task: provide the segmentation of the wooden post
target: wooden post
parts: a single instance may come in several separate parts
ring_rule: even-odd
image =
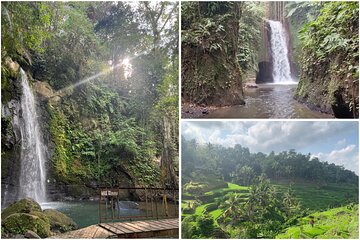
[[[145,187],[145,202],[146,214],[146,218],[148,218],[148,203],[147,194],[147,190]]]
[[[101,204],[101,196],[102,198],[101,194],[102,196],[101,192],[101,188],[99,188],[99,223],[103,222],[101,221],[102,219]]]
[[[156,198],[157,197],[155,193],[155,206],[156,215],[156,219],[158,219],[158,209],[157,205]],[[156,194],[158,192],[155,191]]]
[[[107,197],[108,193],[107,195],[108,192],[106,187],[105,205],[105,213],[106,217],[105,217],[107,220],[108,216],[108,205],[107,200],[108,202],[108,195]]]
[[[120,219],[120,211],[119,200],[120,192],[120,188],[118,188],[117,200],[116,204],[117,206],[117,210],[118,214],[117,219]]]

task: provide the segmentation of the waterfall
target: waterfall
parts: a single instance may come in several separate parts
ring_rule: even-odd
[[[40,203],[46,202],[46,188],[45,151],[45,147],[41,140],[40,127],[37,118],[35,98],[29,85],[28,78],[23,69],[21,69],[21,84],[22,88],[21,105],[22,118],[19,119],[20,130],[21,134],[21,161],[19,187],[19,198],[29,197]]]
[[[272,59],[273,70],[272,74],[274,83],[278,83],[293,82],[291,76],[290,65],[288,57],[288,52],[285,34],[283,27],[281,22],[268,20],[269,25],[271,34],[270,37],[270,44]]]

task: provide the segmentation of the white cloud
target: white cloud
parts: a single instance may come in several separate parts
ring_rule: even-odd
[[[324,153],[320,152],[316,154],[312,155],[312,157],[316,157],[320,159],[322,161],[326,161],[330,163],[333,163],[337,165],[341,165],[345,167],[345,168],[354,171],[357,175],[359,172],[359,157],[355,145],[350,145],[338,150],[334,150],[329,153]]]
[[[254,152],[260,151],[265,152],[304,148],[318,142],[322,142],[326,139],[334,137],[334,133],[339,132],[341,133],[354,130],[352,123],[316,121],[317,122],[305,121],[301,122],[289,121],[284,122],[274,121],[247,122],[225,121],[198,121],[194,122],[183,122],[182,134],[189,139],[194,138],[202,142],[210,142],[220,144],[231,147],[236,144],[240,144],[247,147]]]
[[[346,139],[345,138],[343,139],[338,141],[337,144],[337,145],[341,146],[345,144],[346,143]]]

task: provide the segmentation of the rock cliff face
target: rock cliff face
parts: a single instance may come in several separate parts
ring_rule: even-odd
[[[358,110],[349,107],[358,105],[358,100],[356,100],[356,96],[358,96],[358,88],[354,82],[341,79],[336,76],[326,75],[328,76],[319,77],[320,79],[305,78],[301,78],[296,93],[295,97],[298,101],[306,104],[311,109],[327,113],[332,114],[337,118],[358,118]]]
[[[15,200],[18,195],[18,186],[20,162],[21,140],[21,135],[19,126],[17,123],[21,115],[20,99],[21,95],[21,90],[20,81],[17,81],[20,73],[20,65],[9,58],[6,58],[3,65],[1,89],[2,93],[1,126],[2,126],[1,133],[1,147],[2,151],[1,162],[2,180],[1,178],[2,205],[6,204]]]
[[[20,65],[16,62],[9,58],[5,58],[2,70],[1,89],[2,93],[1,126],[1,142],[2,146],[1,167],[2,174],[1,185],[1,195],[3,207],[17,200],[19,196],[19,178],[21,162],[21,137],[20,125],[22,121],[22,115],[21,102],[22,90],[20,76]],[[53,156],[56,148],[54,134],[51,130],[51,123],[54,119],[50,111],[56,109],[61,111],[64,102],[64,98],[68,98],[72,93],[72,91],[67,91],[57,92],[46,82],[33,79],[29,70],[27,74],[30,80],[30,84],[36,97],[38,119],[40,123],[43,142],[47,147],[46,158],[47,180],[47,194],[49,200],[77,199],[79,200],[93,198],[98,195],[97,187],[102,184],[95,181],[73,181],[70,185],[65,176],[60,176],[54,172],[54,161]],[[126,169],[122,168],[118,170],[117,181],[122,186],[130,186],[133,177],[128,173]],[[82,122],[86,118],[78,120],[73,120]]]
[[[241,76],[238,75],[236,67],[232,62],[227,60],[225,53],[218,51],[217,54],[211,53],[202,53],[202,50],[194,48],[190,46],[183,46],[182,50],[183,74],[182,82],[184,87],[189,90],[183,91],[183,98],[187,101],[199,104],[212,105],[216,106],[239,105],[244,104],[242,89]],[[201,53],[199,57],[195,59],[194,54],[198,51]]]
[[[2,124],[2,159],[1,163],[2,177],[2,202],[3,206],[18,199],[19,195],[19,177],[21,165],[21,147],[22,141],[21,130],[21,126],[24,122],[23,117],[23,111],[21,107],[21,101],[22,93],[20,67],[18,63],[7,57],[5,59],[2,73],[2,114],[1,118]],[[41,131],[45,140],[44,144],[51,147],[51,137],[48,130],[47,125],[49,118],[46,108],[47,103],[42,101],[37,101],[38,117],[40,122],[43,123]],[[46,152],[45,159],[50,159],[51,155],[51,152]]]

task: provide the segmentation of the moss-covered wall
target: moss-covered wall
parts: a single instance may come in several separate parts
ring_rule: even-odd
[[[359,37],[358,33],[359,29],[359,6],[358,2],[327,2],[321,4],[319,12],[316,18],[304,26],[300,35],[302,48],[300,57],[301,67],[301,75],[298,87],[296,93],[296,98],[300,101],[305,103],[312,108],[329,113],[333,113],[338,118],[358,118],[359,114]]]

